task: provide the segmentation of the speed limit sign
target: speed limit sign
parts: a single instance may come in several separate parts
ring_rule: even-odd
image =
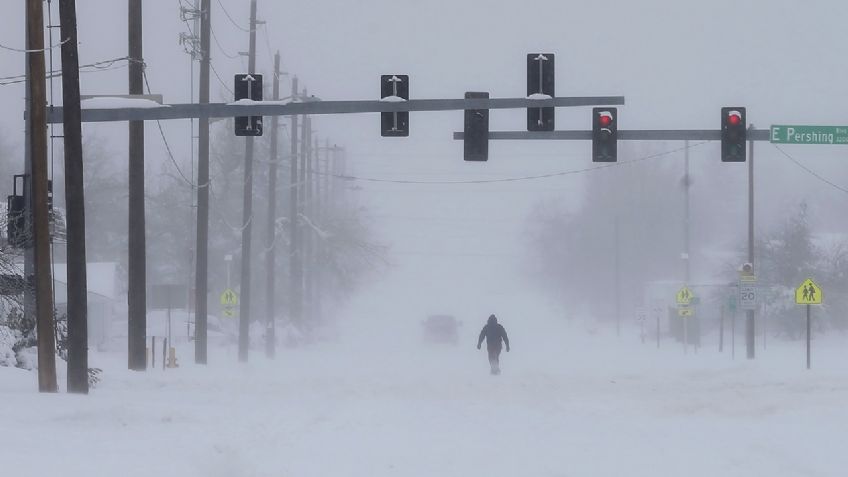
[[[756,308],[757,302],[757,287],[754,285],[740,285],[740,304],[742,309],[748,310],[752,310]]]

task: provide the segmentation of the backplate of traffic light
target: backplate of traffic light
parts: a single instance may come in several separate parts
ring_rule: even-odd
[[[465,110],[464,121],[464,161],[488,161],[489,121],[489,109],[480,109],[478,110]],[[489,99],[489,93],[487,92],[465,92],[465,99]]]
[[[722,107],[721,112],[721,157],[723,162],[746,162],[746,152],[745,145],[747,137],[746,122],[746,107]]]
[[[617,108],[593,108],[592,117],[592,156],[593,162],[617,162]]]

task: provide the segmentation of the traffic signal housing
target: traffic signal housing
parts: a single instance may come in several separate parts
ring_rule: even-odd
[[[7,233],[8,243],[11,247],[20,248],[26,248],[29,242],[31,235],[28,231],[25,196],[28,188],[28,176],[24,174],[14,175],[13,194],[7,197]],[[19,178],[21,184],[20,191],[18,188]]]
[[[475,109],[473,110],[465,110],[464,119],[464,161],[488,161],[489,109]],[[465,99],[489,99],[489,93],[487,92],[465,92]]]
[[[592,154],[593,162],[617,162],[617,108],[593,108],[592,131]]]
[[[746,162],[746,157],[745,143],[746,141],[746,108],[742,107],[722,107],[721,112],[721,157],[723,162]]]

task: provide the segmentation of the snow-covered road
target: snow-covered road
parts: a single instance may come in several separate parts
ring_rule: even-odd
[[[609,340],[570,333],[535,337],[532,349],[517,329],[513,334],[514,350],[503,358],[504,375],[489,377],[484,354],[473,347],[424,347],[409,339],[392,343],[344,342],[283,351],[273,363],[255,354],[248,365],[234,364],[231,352],[219,349],[208,369],[185,363],[178,371],[133,373],[123,370],[124,356],[99,354],[92,358],[105,368],[104,381],[89,397],[34,394],[34,374],[0,367],[0,464],[3,475],[24,476],[335,476],[671,476],[838,476],[848,469],[848,457],[843,449],[848,421],[848,369],[836,361],[842,356],[836,344],[817,354],[819,367],[810,372],[803,371],[801,349],[795,344],[776,345],[756,363],[734,362],[710,349],[684,357],[680,348],[669,344],[661,350],[626,339],[616,355],[605,351]]]

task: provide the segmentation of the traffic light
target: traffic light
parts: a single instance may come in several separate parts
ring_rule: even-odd
[[[617,162],[617,108],[593,108],[592,137],[592,154],[593,162]]]
[[[487,161],[488,157],[489,109],[478,109],[476,110],[465,110],[464,121],[464,161]],[[465,99],[489,99],[489,93],[487,92],[465,92]]]
[[[409,75],[381,75],[381,101],[385,101],[389,102],[407,100],[409,99]],[[381,113],[381,137],[409,137],[409,111],[404,112],[385,112]]]
[[[746,157],[745,143],[746,141],[746,109],[743,107],[723,107],[721,110],[721,157],[723,162],[746,162]]]
[[[27,175],[14,175],[13,194],[7,197],[7,237],[10,247],[25,248],[29,242],[30,235],[27,229],[27,217],[25,213],[25,196],[27,188]],[[21,191],[18,190],[18,179],[21,179]]]
[[[551,53],[533,53],[527,55],[526,63],[527,69],[527,98],[538,97],[543,98],[544,96],[555,97],[555,55]],[[527,131],[553,131],[555,127],[555,108],[550,107],[542,108],[527,108]]]
[[[263,101],[263,83],[261,74],[239,74],[234,76],[234,98],[236,102],[243,100],[256,101]],[[263,132],[262,116],[238,116],[234,118],[235,136],[262,136]]]

